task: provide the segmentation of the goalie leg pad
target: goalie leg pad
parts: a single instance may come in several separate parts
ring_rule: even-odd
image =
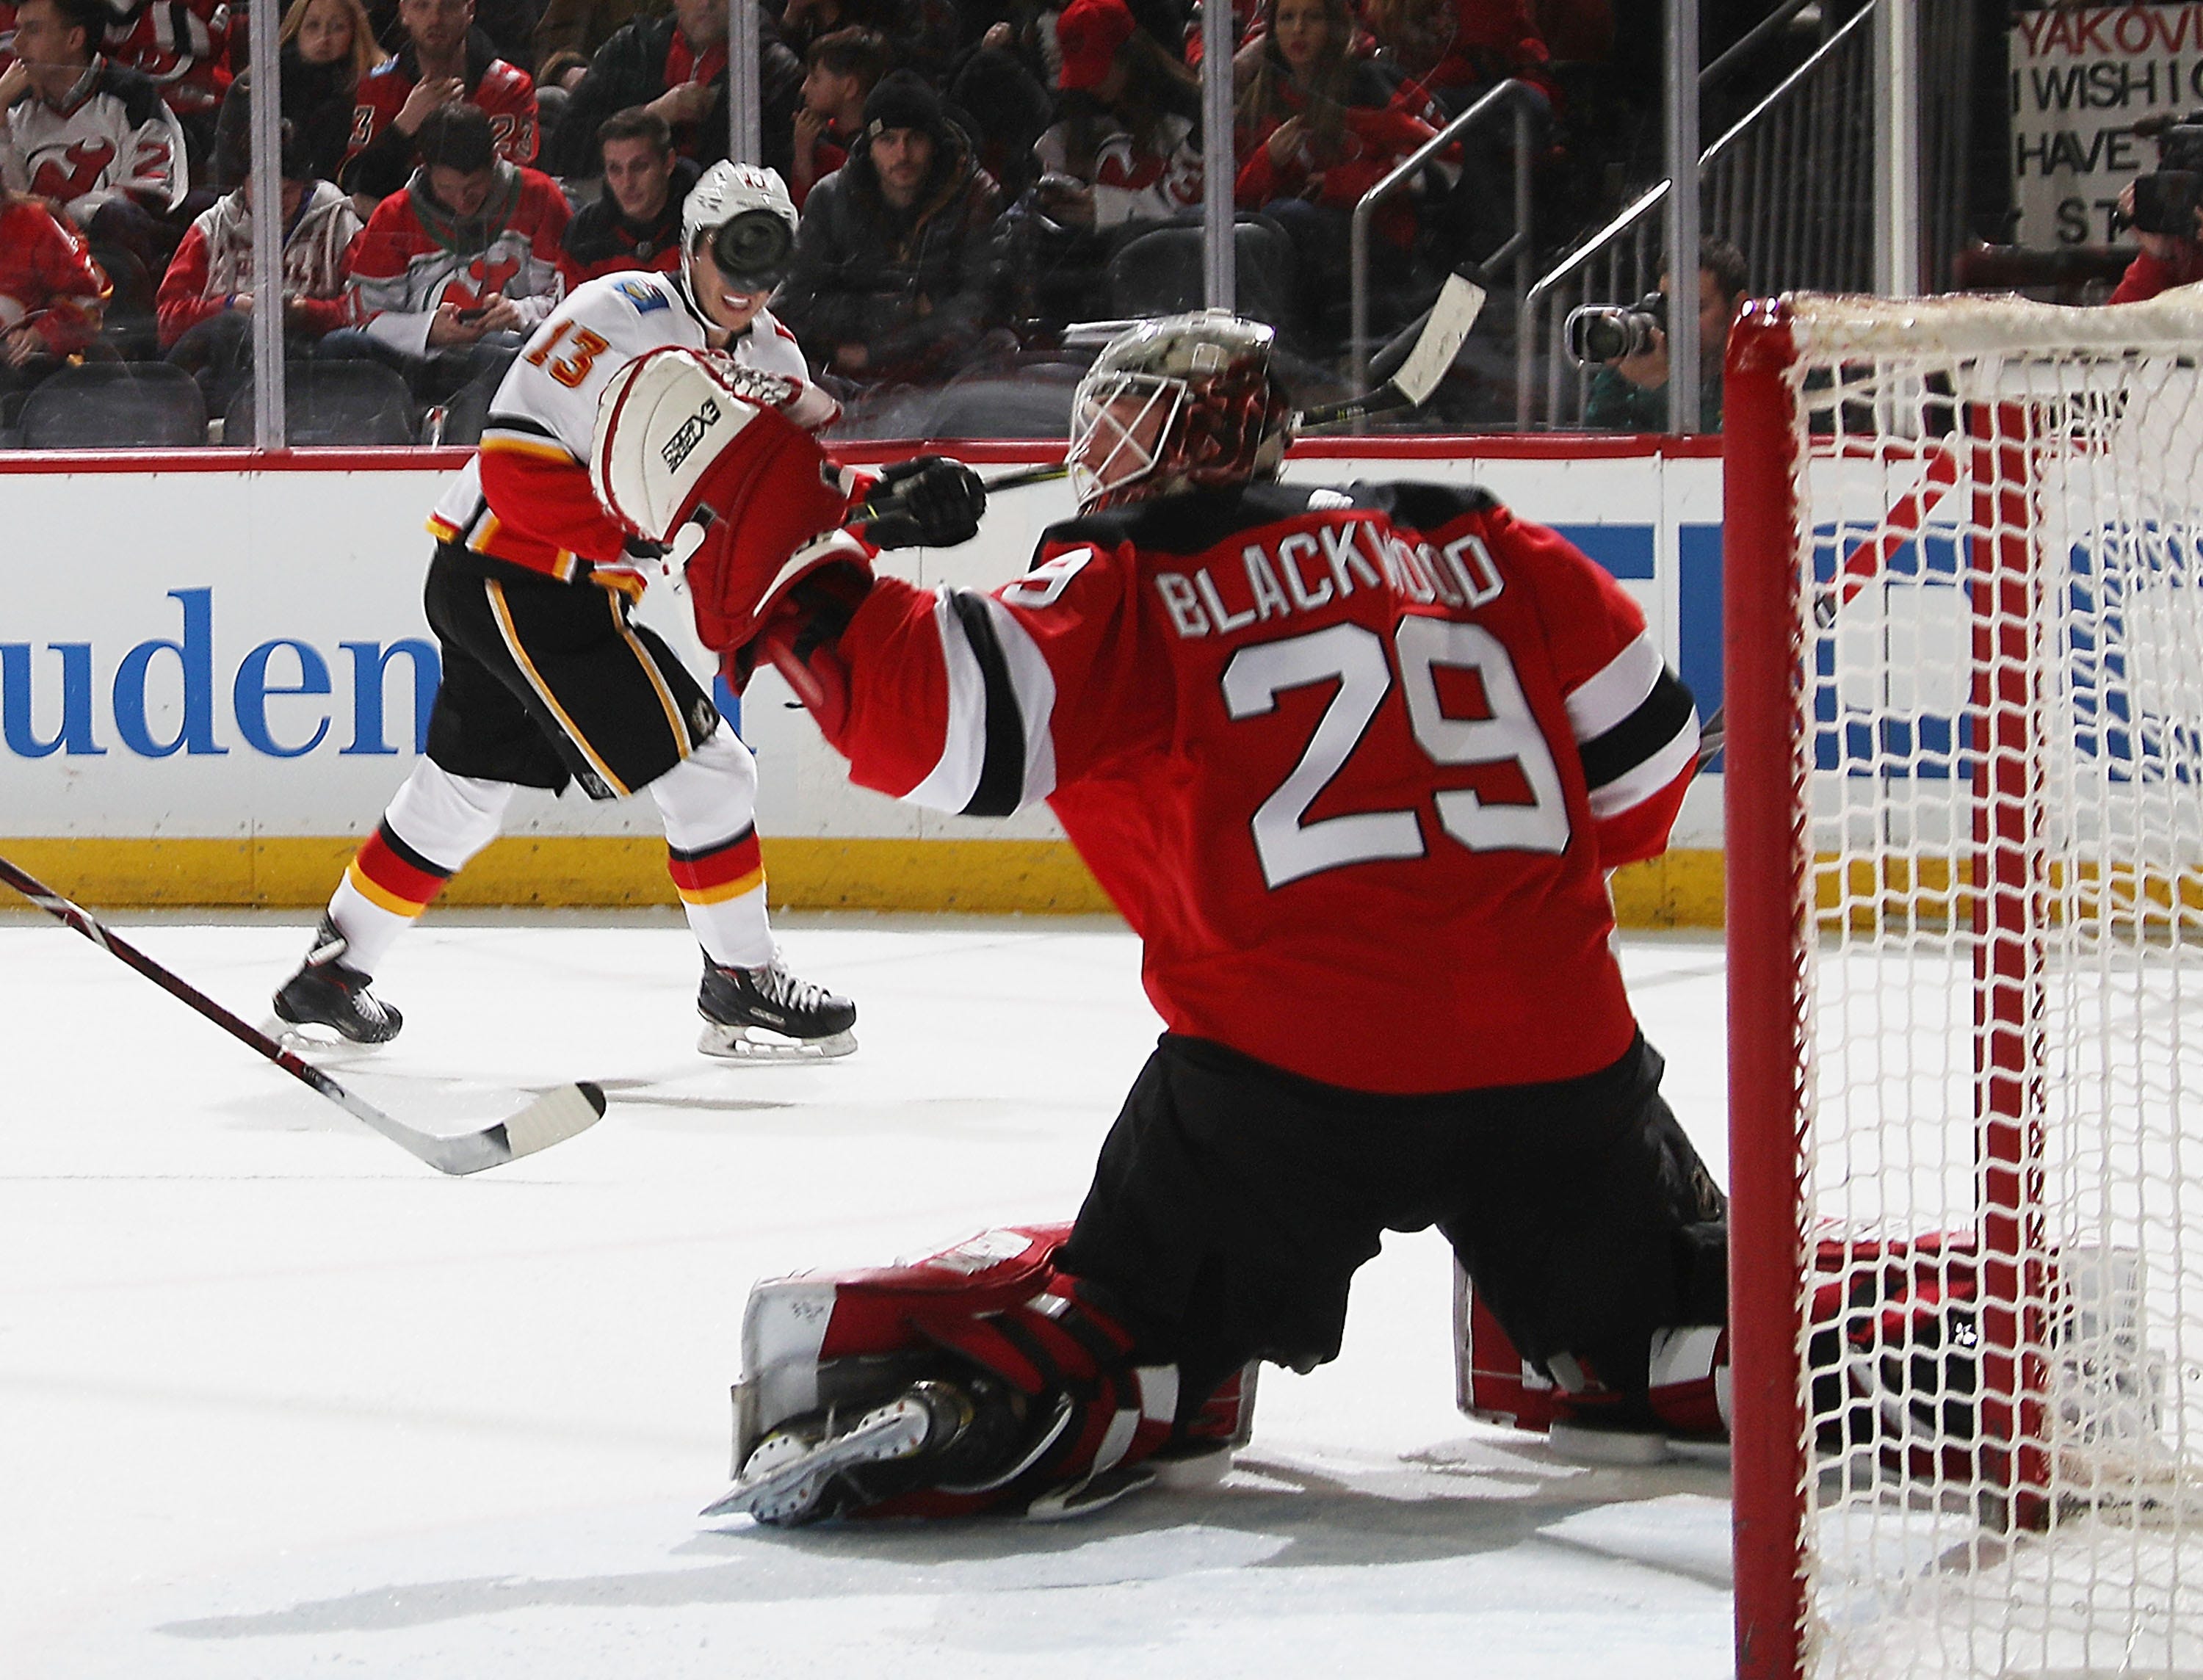
[[[1680,1440],[1725,1440],[1728,1432],[1730,1380],[1728,1332],[1720,1325],[1687,1325],[1656,1330],[1651,1335],[1647,1362],[1650,1380],[1643,1409],[1601,1380],[1594,1361],[1566,1353],[1552,1355],[1544,1370],[1521,1356],[1497,1317],[1456,1268],[1456,1400],[1462,1412],[1484,1421],[1530,1431],[1549,1430],[1557,1423],[1612,1428],[1626,1419]]]
[[[821,1415],[871,1413],[898,1395],[932,1382],[955,1387],[972,1402],[977,1428],[923,1486],[889,1489],[867,1503],[861,1488],[841,1488],[830,1502],[853,1515],[957,1515],[989,1510],[1048,1508],[1057,1514],[1089,1507],[1130,1488],[1120,1475],[1172,1442],[1180,1394],[1175,1365],[1139,1362],[1133,1335],[1052,1261],[1069,1227],[1040,1226],[991,1230],[911,1265],[776,1280],[753,1290],[744,1323],[745,1376],[736,1390],[737,1487],[788,1461],[777,1437],[831,1438]],[[1251,1383],[1215,1397],[1175,1439],[1202,1449],[1232,1444],[1250,1413]]]

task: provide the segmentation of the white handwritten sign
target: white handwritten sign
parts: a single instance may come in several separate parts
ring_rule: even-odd
[[[2135,121],[2156,113],[2176,115],[2203,108],[2203,4],[2071,8],[2017,13],[2010,34],[2011,139],[2016,206],[2020,211],[2016,242],[2035,247],[2132,239],[2110,227],[2112,206],[2126,182],[2158,167],[2156,144],[2133,133]]]

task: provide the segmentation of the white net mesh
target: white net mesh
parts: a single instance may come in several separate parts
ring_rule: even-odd
[[[2178,296],[2130,309],[2082,312],[1971,300],[1793,300],[1803,692],[1799,750],[1809,756],[1816,940],[1808,941],[1812,1020],[1804,1200],[1808,1405],[1806,1672],[1816,1676],[2203,1674],[2203,303]]]

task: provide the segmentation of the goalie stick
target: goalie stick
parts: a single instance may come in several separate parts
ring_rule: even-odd
[[[587,1129],[603,1115],[606,1101],[599,1087],[585,1082],[560,1086],[542,1093],[511,1117],[481,1131],[446,1137],[425,1133],[391,1118],[112,933],[91,914],[1,857],[0,881],[131,967],[378,1133],[438,1170],[455,1176],[472,1174],[545,1149]]]
[[[1397,355],[1398,363],[1384,384],[1361,396],[1295,413],[1288,424],[1293,434],[1347,424],[1373,415],[1418,408],[1429,400],[1458,354],[1485,302],[1485,290],[1461,274],[1450,274],[1429,311],[1373,358],[1373,368]],[[989,494],[1059,479],[1069,475],[1068,461],[1019,468],[985,482]],[[849,523],[865,523],[893,510],[890,501],[868,502],[849,516]]]

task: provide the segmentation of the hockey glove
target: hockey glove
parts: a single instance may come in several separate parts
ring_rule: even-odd
[[[868,499],[853,520],[853,528],[877,548],[945,547],[962,544],[976,535],[988,501],[985,486],[977,475],[962,463],[936,456],[921,456],[885,468]]]
[[[721,356],[722,376],[733,393],[763,408],[773,410],[805,431],[816,432],[841,416],[841,404],[826,392],[803,378],[744,366]]]
[[[774,598],[764,613],[763,628],[751,640],[722,657],[722,673],[732,690],[739,696],[760,657],[773,664],[830,740],[837,737],[848,713],[848,669],[837,650],[837,640],[871,590],[873,580],[869,563],[845,536],[840,547],[826,545],[824,561],[798,574]]]

